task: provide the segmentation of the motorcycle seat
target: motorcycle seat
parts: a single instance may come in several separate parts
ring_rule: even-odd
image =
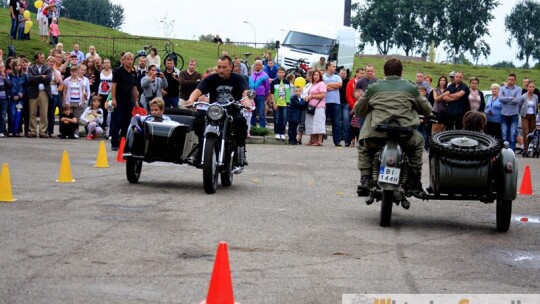
[[[405,140],[410,138],[412,137],[414,133],[412,129],[407,127],[405,127],[398,125],[382,124],[380,124],[375,126],[375,131],[386,134],[389,138],[397,138]]]

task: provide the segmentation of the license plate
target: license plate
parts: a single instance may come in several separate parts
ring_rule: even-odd
[[[380,167],[379,177],[378,181],[381,182],[392,184],[397,184],[399,183],[400,175],[400,169],[398,168],[391,168],[383,166]]]

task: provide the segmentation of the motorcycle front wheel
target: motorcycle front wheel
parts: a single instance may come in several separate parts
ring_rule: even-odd
[[[206,137],[205,142],[203,154],[203,179],[204,189],[207,194],[211,194],[215,193],[217,189],[218,179],[219,174],[217,161],[218,155],[217,137],[213,136],[208,136],[210,137]]]
[[[231,186],[233,182],[233,176],[234,178],[233,169],[233,165],[234,159],[236,156],[234,152],[234,149],[231,149],[231,151],[227,151],[227,149],[225,150],[224,161],[224,166],[223,170],[220,175],[221,175],[221,185],[225,187]]]
[[[126,172],[127,178],[130,183],[137,183],[140,177],[142,166],[143,161],[140,159],[128,158],[126,161]]]
[[[390,227],[391,219],[393,204],[394,191],[392,190],[383,190],[382,195],[381,209],[380,216],[380,226],[383,227]]]

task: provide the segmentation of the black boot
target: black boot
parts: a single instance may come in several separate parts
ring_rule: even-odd
[[[419,174],[415,174],[411,172],[409,176],[406,185],[406,190],[414,196],[419,196],[423,194],[424,192],[421,181],[421,175]]]
[[[369,196],[369,191],[371,187],[371,174],[365,174],[367,175],[362,175],[360,182],[360,185],[358,185],[357,192],[358,196],[361,197],[365,197]]]

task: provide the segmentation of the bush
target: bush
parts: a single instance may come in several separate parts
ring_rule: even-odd
[[[492,67],[503,68],[515,68],[515,65],[510,61],[502,61],[497,63],[493,65],[492,66]]]
[[[250,131],[251,135],[258,136],[267,136],[270,132],[270,130],[266,128],[264,128],[252,126]]]

